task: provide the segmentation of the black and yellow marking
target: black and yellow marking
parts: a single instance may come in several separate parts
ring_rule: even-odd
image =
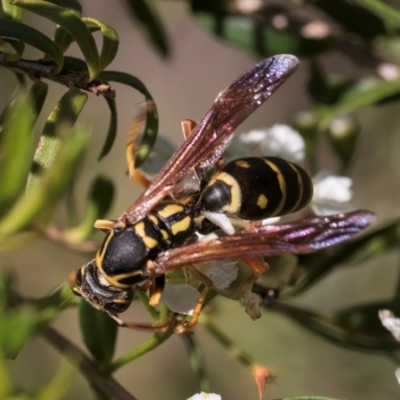
[[[303,208],[312,199],[313,189],[311,178],[302,168],[297,165],[276,157],[266,157],[262,158],[251,157],[233,161],[225,165],[221,172],[208,184],[202,193],[200,201],[202,210],[207,211],[225,213],[249,220],[260,220],[270,217],[287,214]]]

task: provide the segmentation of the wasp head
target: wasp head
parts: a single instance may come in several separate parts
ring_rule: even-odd
[[[132,302],[134,292],[132,288],[120,288],[110,285],[106,279],[102,275],[96,264],[94,259],[80,268],[76,273],[72,273],[70,277],[70,285],[74,293],[85,300],[95,308],[112,314],[119,313],[126,311]]]

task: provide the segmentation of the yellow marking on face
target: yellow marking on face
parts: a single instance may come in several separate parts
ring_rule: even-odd
[[[156,225],[157,225],[159,224],[159,220],[155,217],[157,216],[151,215],[149,215],[149,219]]]
[[[113,299],[113,303],[122,304],[126,304],[130,302],[130,299]]]
[[[237,214],[240,209],[242,201],[242,196],[239,184],[233,176],[225,172],[221,172],[216,178],[216,180],[220,180],[230,187],[231,200],[230,204],[227,204],[222,207],[222,211],[228,214]]]
[[[168,232],[165,230],[161,229],[160,231],[164,240],[168,240],[169,238]]]
[[[113,276],[109,276],[108,274],[106,278],[108,282],[109,281],[112,286],[123,289],[131,287],[131,285],[121,283],[122,280],[133,277],[138,276],[142,276],[144,271],[140,270],[134,270],[134,271],[127,273],[121,274],[123,273]]]
[[[268,201],[267,197],[263,194],[260,194],[257,200],[257,205],[258,205],[260,209],[265,209],[267,207]]]
[[[250,166],[250,165],[247,161],[243,160],[238,160],[234,163],[238,166],[244,168],[249,168]]]
[[[191,224],[191,218],[188,216],[186,216],[186,217],[179,221],[175,223],[171,226],[171,231],[174,236],[181,232],[184,232],[188,230]]]
[[[167,218],[171,217],[171,216],[184,211],[184,207],[178,204],[167,204],[164,208],[157,212],[163,218]]]
[[[280,213],[283,208],[286,201],[287,195],[287,191],[286,182],[282,173],[276,165],[272,162],[266,159],[264,159],[264,160],[269,167],[275,172],[276,172],[279,185],[282,197],[282,198],[273,214],[271,214],[271,217],[280,215]]]

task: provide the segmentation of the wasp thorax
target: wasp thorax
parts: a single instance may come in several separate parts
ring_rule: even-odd
[[[299,210],[309,203],[312,197],[313,189],[311,178],[300,166],[276,157],[250,157],[232,161],[225,165],[223,169],[208,184],[201,195],[200,202],[202,210],[233,215],[249,220],[260,220],[271,217],[291,213]]]
[[[96,266],[95,260],[92,260],[81,268],[76,275],[76,287],[74,291],[91,304],[94,308],[107,311],[114,313],[119,313],[127,310],[133,299],[133,295],[134,293],[132,288],[121,289],[115,286],[109,285]]]

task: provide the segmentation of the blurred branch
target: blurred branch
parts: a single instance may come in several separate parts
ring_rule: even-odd
[[[42,336],[51,343],[54,347],[65,355],[72,363],[76,364],[79,370],[94,387],[111,398],[118,400],[137,400],[137,398],[132,395],[111,376],[103,375],[93,362],[82,351],[54,329],[49,327],[42,332]]]
[[[87,74],[63,68],[59,74],[55,75],[51,72],[54,67],[54,63],[46,61],[34,61],[22,59],[12,62],[6,62],[6,54],[0,53],[0,65],[17,73],[22,73],[37,79],[47,79],[65,86],[69,88],[74,87],[82,90],[91,92],[97,95],[102,95],[107,98],[115,98],[115,90],[109,85],[97,80],[87,83],[86,81],[88,77]]]

